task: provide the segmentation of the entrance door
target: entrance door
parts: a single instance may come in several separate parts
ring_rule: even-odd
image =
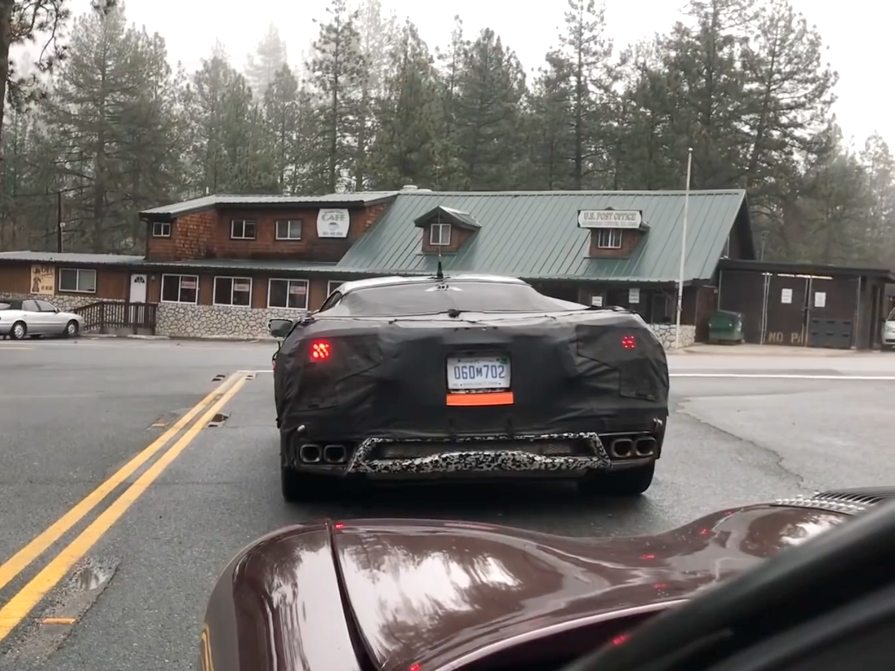
[[[808,278],[782,274],[776,274],[769,277],[767,295],[764,342],[770,344],[806,346],[806,325],[808,309],[807,301],[811,293]]]
[[[147,296],[147,274],[131,274],[129,300],[132,303],[145,303]]]

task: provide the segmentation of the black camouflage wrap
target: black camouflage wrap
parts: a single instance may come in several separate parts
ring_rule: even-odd
[[[669,383],[664,349],[640,317],[623,311],[582,309],[538,314],[468,313],[392,318],[315,317],[296,325],[281,346],[277,359],[274,383],[279,427],[287,439],[301,428],[304,441],[341,442],[358,446],[367,440],[458,440],[465,437],[599,434],[623,431],[655,431],[656,421],[666,421]],[[461,354],[479,355],[502,354],[510,356],[513,406],[453,407],[447,405],[446,357]],[[333,354],[324,362],[311,362],[309,344],[322,337],[330,342]],[[622,336],[635,336],[636,349],[623,349]],[[602,447],[594,455],[604,461]]]

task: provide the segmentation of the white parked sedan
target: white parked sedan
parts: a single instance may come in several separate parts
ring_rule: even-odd
[[[0,336],[21,339],[30,336],[61,336],[72,337],[78,335],[83,325],[83,317],[74,313],[61,311],[58,307],[44,300],[27,299],[25,300],[0,298]]]
[[[882,341],[883,348],[891,348],[895,349],[895,307],[889,314],[883,326]]]

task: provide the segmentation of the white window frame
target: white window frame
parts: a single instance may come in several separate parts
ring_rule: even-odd
[[[430,224],[429,239],[429,244],[432,246],[450,246],[451,242],[452,224],[439,222]],[[445,236],[439,235],[439,241],[435,241],[435,231],[444,229],[447,228],[446,241],[442,239]]]
[[[152,223],[152,237],[159,238],[171,238],[171,222],[163,222],[157,221]]]
[[[622,246],[622,237],[623,233],[622,229],[616,228],[606,228],[604,229],[598,229],[597,236],[597,248],[602,249],[620,249]],[[604,240],[604,233],[606,237]]]
[[[246,276],[216,276],[213,277],[212,296],[212,304],[215,306],[239,308],[251,308],[253,301],[253,278]],[[248,304],[234,304],[235,283],[238,281],[247,281],[249,285],[248,294]],[[217,302],[217,284],[218,280],[231,280],[230,297],[230,302],[226,303],[221,303]]]
[[[255,240],[257,235],[257,221],[252,219],[231,219],[231,225],[230,238],[234,240]],[[249,236],[245,236],[245,228],[248,223],[253,224],[253,235]],[[235,225],[238,223],[242,224],[242,235],[235,235]]]
[[[197,305],[198,301],[200,289],[199,276],[190,274],[169,273],[171,274],[162,274],[159,297],[160,303],[177,304],[188,304]],[[194,278],[196,281],[196,296],[194,301],[185,301],[180,299],[182,294],[182,288],[181,284],[183,278]],[[165,299],[164,296],[165,279],[170,277],[173,278],[178,278],[178,300],[174,301]]]
[[[60,267],[58,270],[58,291],[61,293],[74,293],[97,294],[97,287],[98,275],[96,269],[84,268]],[[64,271],[72,271],[76,273],[75,289],[69,289],[63,288],[62,277]],[[80,288],[81,284],[80,278],[82,273],[93,273],[93,290],[85,290]]]
[[[297,278],[275,278],[271,277],[268,282],[267,305],[268,309],[304,310],[308,310],[310,295],[310,287],[309,280]],[[287,282],[286,291],[287,301],[287,306],[277,306],[271,305],[271,289],[273,281],[283,282]],[[290,284],[304,284],[305,288],[305,303],[303,307],[292,307],[288,306],[288,297],[290,294]]]
[[[277,219],[275,222],[275,239],[281,241],[298,241],[302,240],[303,228],[303,221],[300,219]],[[280,236],[280,224],[286,224],[287,233],[291,232],[291,228],[295,225],[298,225],[298,233],[297,237],[288,236]]]

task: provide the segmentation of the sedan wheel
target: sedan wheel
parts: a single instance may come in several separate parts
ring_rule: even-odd
[[[66,326],[65,333],[66,337],[74,337],[78,335],[79,331],[79,325],[77,321],[71,319]]]
[[[10,332],[11,337],[16,340],[20,340],[25,338],[27,333],[27,328],[24,322],[19,321],[14,324],[13,325]]]

